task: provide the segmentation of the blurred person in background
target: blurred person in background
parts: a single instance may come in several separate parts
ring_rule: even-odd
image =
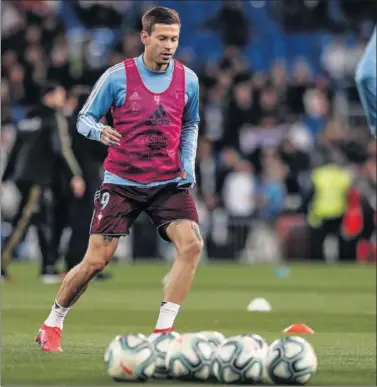
[[[262,170],[257,180],[256,197],[256,219],[250,244],[252,250],[251,259],[257,261],[276,261],[281,257],[280,246],[276,231],[276,221],[283,212],[285,208],[286,190],[284,180],[287,169],[280,159],[276,149],[265,149],[261,160]]]
[[[65,159],[61,157],[55,159],[54,171],[58,172],[54,174],[51,185],[51,189],[53,194],[53,204],[52,208],[53,214],[53,222],[51,242],[52,243],[51,250],[55,257],[55,260],[58,261],[62,254],[62,238],[70,222],[70,218],[72,203],[74,199],[70,185],[71,175],[71,170],[67,167]],[[74,148],[74,139],[77,131],[72,131],[71,119],[77,106],[77,98],[71,89],[67,94],[64,106],[63,113],[68,123],[68,128],[71,141],[72,150],[78,162],[79,155]],[[80,165],[81,171],[82,169],[82,165]]]
[[[203,106],[202,114],[203,120],[201,126],[203,128],[202,133],[204,137],[212,141],[214,149],[219,151],[223,142],[224,128],[224,97],[220,91],[220,87],[216,85],[208,91],[208,97],[204,107]]]
[[[225,114],[225,124],[224,143],[228,146],[236,149],[240,149],[240,131],[245,124],[252,124],[256,123],[256,117],[258,112],[255,100],[256,96],[252,89],[248,77],[239,77],[234,80],[233,86],[231,92],[231,98]]]
[[[86,27],[93,28],[120,28],[122,21],[122,15],[119,11],[115,5],[113,1],[97,1],[80,0],[74,2],[74,8],[77,15]]]
[[[262,164],[262,171],[260,179],[258,179],[256,200],[257,204],[257,216],[273,227],[277,218],[284,209],[284,204],[286,193],[284,179],[287,173],[287,169],[278,157],[278,156],[275,150],[269,150],[264,153]]]
[[[218,158],[218,172],[217,170],[218,178],[218,193],[223,193],[223,188],[225,180],[230,173],[235,169],[236,165],[240,162],[241,158],[239,153],[233,148],[229,147],[225,147],[220,153]],[[223,199],[223,195],[220,195],[220,200],[222,204]]]
[[[257,105],[257,111],[256,116],[254,119],[259,126],[265,118],[273,117],[276,123],[275,125],[282,123],[286,117],[287,112],[285,110],[285,106],[284,101],[279,99],[278,91],[271,85],[267,83],[261,91],[259,97]]]
[[[255,213],[256,207],[255,199],[256,189],[256,180],[253,171],[253,165],[246,160],[239,160],[235,165],[233,170],[227,174],[224,181],[223,190],[223,194],[224,206],[229,215],[229,233],[233,249],[234,258],[238,258],[244,249],[251,225],[251,221]]]
[[[308,32],[313,32],[320,29],[327,28],[333,31],[338,31],[342,30],[343,25],[333,18],[329,11],[330,5],[328,1],[319,1],[313,0],[309,1],[295,0],[286,0],[283,2],[270,2],[270,11],[281,25],[287,33]]]
[[[376,144],[374,141],[369,147],[365,160],[361,165],[360,171],[348,193],[347,204],[347,209],[343,219],[341,233],[345,243],[351,253],[352,261],[354,256],[358,261],[363,263],[373,258],[376,262],[376,235],[377,205],[376,201],[377,183],[377,176],[376,163],[377,159],[376,150]]]
[[[197,189],[198,198],[203,201],[208,211],[212,211],[218,206],[220,198],[218,194],[219,190],[219,168],[213,150],[213,146],[210,140],[204,137],[200,139],[197,157],[196,167]]]
[[[285,185],[288,193],[293,194],[299,194],[302,199],[307,186],[306,177],[310,170],[311,165],[310,154],[312,144],[310,134],[305,126],[301,123],[297,122],[290,129],[286,136],[277,148],[280,158],[287,168],[287,172],[285,175]]]
[[[54,175],[54,160],[60,157],[64,158],[71,171],[72,178],[71,182],[73,191],[76,196],[83,196],[85,189],[85,183],[82,178],[82,172],[75,158],[71,148],[67,122],[61,112],[64,106],[66,91],[57,83],[49,83],[44,85],[40,102],[38,106],[34,108],[27,114],[26,118],[19,123],[17,129],[17,136],[10,155],[2,178],[3,182],[10,180],[14,181],[22,197],[17,213],[12,223],[12,231],[10,235],[2,246],[1,273],[3,277],[8,278],[7,268],[11,260],[15,248],[23,238],[29,226],[32,216],[43,202],[43,195],[50,186]],[[58,274],[55,265],[55,260],[51,253],[51,224],[46,224],[45,216],[41,216],[42,220],[38,225],[38,233],[42,257],[40,273],[42,281],[48,281]],[[51,209],[47,209],[44,215],[49,216]]]
[[[287,97],[287,103],[290,108],[290,113],[296,116],[300,116],[305,114],[305,109],[304,98],[305,94],[314,84],[313,76],[312,71],[308,64],[305,60],[299,58],[295,60],[292,77],[290,81],[288,86]]]
[[[70,135],[72,139],[72,149],[80,166],[86,189],[84,195],[78,197],[74,195],[70,194],[66,202],[65,209],[67,213],[67,225],[71,230],[71,234],[65,256],[65,271],[68,272],[81,261],[85,253],[87,246],[88,230],[91,221],[93,210],[92,199],[96,191],[101,184],[102,180],[102,164],[107,154],[107,148],[101,143],[94,141],[88,142],[85,137],[79,134],[76,127],[80,110],[87,100],[90,94],[90,89],[82,86],[75,86],[68,94],[69,105],[72,112],[69,116],[69,125]],[[105,272],[97,274],[96,278],[101,280],[110,278],[110,274]],[[65,164],[66,172],[66,176],[70,175]]]
[[[311,161],[311,166],[316,167],[325,164],[330,158],[334,160],[339,160],[343,163],[347,158],[345,151],[344,146],[346,142],[347,134],[343,123],[339,121],[332,117],[328,121],[326,125],[323,129],[322,133],[320,133],[317,139],[317,145],[312,150],[310,155]]]
[[[216,211],[222,203],[221,198],[221,189],[222,179],[221,179],[219,163],[216,157],[213,144],[208,138],[203,137],[199,140],[195,171],[197,181],[196,188],[196,194],[197,202],[201,207],[200,215],[201,219],[201,230],[204,240],[207,241],[207,249],[210,242],[210,236],[216,226]]]
[[[307,210],[307,218],[309,226],[310,237],[310,249],[311,259],[316,260],[325,260],[324,243],[326,238],[330,235],[336,236],[339,243],[339,259],[347,259],[344,254],[340,237],[340,232],[343,216],[346,212],[347,196],[352,183],[352,177],[348,170],[344,166],[344,160],[338,153],[333,153],[328,155],[323,164],[314,168],[311,175],[311,186],[303,204],[303,208]]]
[[[216,15],[205,23],[205,27],[213,29],[215,31],[220,33],[224,46],[233,46],[241,48],[245,47],[249,41],[250,27],[250,21],[246,18],[243,7],[243,2],[238,0],[223,0],[221,7]]]

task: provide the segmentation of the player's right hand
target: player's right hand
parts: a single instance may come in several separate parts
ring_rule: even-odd
[[[101,143],[102,143],[108,146],[119,146],[120,144],[121,134],[119,133],[114,129],[109,126],[104,126],[102,130],[100,139]]]

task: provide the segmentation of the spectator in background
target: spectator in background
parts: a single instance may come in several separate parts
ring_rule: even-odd
[[[333,19],[329,11],[330,7],[330,2],[326,1],[317,1],[313,0],[309,1],[295,0],[286,0],[283,2],[271,2],[270,10],[287,33],[291,33],[310,32],[325,28],[334,31],[341,31],[343,26],[343,25]]]
[[[375,142],[374,147],[370,147],[363,163],[359,174],[356,178],[348,194],[347,206],[347,210],[344,216],[341,229],[341,235],[350,254],[344,258],[353,261],[355,256],[359,262],[364,263],[373,258],[376,263],[377,254],[376,245],[376,234],[377,206],[376,201],[377,181]]]
[[[258,217],[273,226],[277,218],[282,212],[284,210],[285,200],[285,189],[284,180],[286,173],[286,168],[278,158],[276,153],[272,149],[264,155],[264,160],[262,161],[263,167],[260,180],[258,184],[257,193],[257,205],[258,209],[257,211]]]
[[[324,243],[326,238],[330,235],[335,235],[338,241],[339,259],[346,259],[341,241],[339,232],[346,209],[347,199],[348,192],[352,183],[352,177],[349,172],[342,164],[342,160],[339,160],[337,154],[331,154],[326,162],[322,165],[314,169],[312,173],[312,186],[305,203],[308,215],[308,222],[310,230],[310,256],[312,260],[325,260]]]
[[[310,157],[305,144],[301,148],[299,141],[298,136],[291,132],[283,140],[278,149],[279,155],[281,159],[287,167],[287,171],[284,177],[286,189],[291,194],[298,194],[302,198],[305,193],[307,184],[302,178],[306,179],[303,175],[309,172],[310,168]]]
[[[73,3],[77,15],[86,27],[91,28],[119,28],[122,23],[122,15],[116,7],[114,7],[114,3],[111,1],[90,1],[86,0],[84,1],[80,0]]]
[[[248,124],[255,124],[258,113],[254,94],[248,78],[241,78],[234,81],[234,85],[231,92],[231,97],[225,119],[225,126],[226,130],[224,138],[224,143],[239,150],[240,148],[240,132],[243,125]]]
[[[295,63],[293,73],[293,78],[289,85],[287,97],[287,102],[290,108],[291,113],[297,116],[304,115],[305,111],[304,97],[307,90],[313,86],[313,76],[311,70],[306,62],[302,60],[298,59]]]
[[[315,140],[326,125],[327,119],[330,112],[330,104],[328,99],[325,93],[317,87],[315,87],[306,91],[304,98],[305,114],[305,118],[304,122],[311,132],[313,140]]]
[[[25,69],[20,63],[16,63],[9,71],[9,88],[10,100],[12,104],[17,105],[27,105],[32,102],[34,93],[31,93],[34,88],[29,89],[28,85],[29,86],[31,82],[25,79]]]
[[[47,59],[44,54],[43,50],[41,46],[37,44],[32,44],[27,47],[23,60],[24,65],[26,69],[27,90],[31,87],[35,88],[33,89],[34,93],[38,91],[38,86],[45,82],[47,78],[47,69],[45,63]]]
[[[49,65],[47,69],[47,79],[56,79],[60,81],[64,87],[68,89],[72,87],[75,81],[72,78],[69,60],[69,49],[67,40],[62,36],[59,35],[59,38],[57,38],[51,48],[50,57],[50,61]]]
[[[12,123],[11,111],[10,96],[9,86],[9,82],[7,78],[3,77],[1,80],[1,124],[3,129],[3,125]]]
[[[289,80],[288,76],[287,69],[283,60],[276,60],[271,69],[271,85],[274,89],[276,91],[279,103],[286,103],[287,92],[288,86],[288,80]]]
[[[250,20],[247,19],[244,13],[243,6],[243,2],[238,0],[223,0],[221,8],[213,18],[206,22],[205,27],[213,29],[215,31],[220,33],[224,46],[234,46],[243,49],[249,43],[250,25]]]
[[[234,256],[238,257],[242,250],[244,249],[250,228],[250,222],[255,213],[256,207],[255,201],[256,187],[256,181],[253,172],[253,167],[247,160],[239,160],[232,171],[225,178],[223,189],[223,195],[224,205],[229,215],[229,232],[233,249]]]
[[[219,192],[222,192],[225,180],[230,172],[232,172],[240,161],[240,157],[238,153],[234,149],[230,148],[225,148],[220,152],[220,157],[218,171],[218,182]]]
[[[278,93],[276,89],[271,85],[266,85],[261,91],[258,101],[257,116],[255,119],[257,124],[260,125],[265,118],[274,117],[274,126],[283,122],[286,117],[286,111],[284,101],[279,99]]]
[[[123,39],[121,40],[115,45],[114,50],[117,54],[118,53],[122,56],[118,59],[120,59],[117,63],[122,61],[126,58],[135,57],[139,55],[140,51],[142,51],[142,45],[140,39],[140,35],[138,31],[128,30],[123,33]]]
[[[198,197],[206,206],[207,210],[212,211],[218,206],[220,198],[218,194],[220,190],[219,183],[219,176],[218,165],[215,158],[211,141],[203,136],[199,142],[199,146],[196,165],[197,189]]]
[[[2,77],[9,79],[12,68],[18,63],[18,56],[16,52],[16,51],[10,49],[3,52],[5,53],[2,56]]]
[[[339,84],[339,82],[345,82],[350,81],[353,77],[355,68],[361,57],[365,47],[365,42],[360,38],[354,46],[349,46],[346,41],[346,37],[341,34],[334,36],[330,42],[326,46],[322,53],[321,60],[324,70],[328,73],[331,78]]]
[[[201,132],[204,136],[212,141],[218,150],[221,146],[223,141],[224,129],[224,109],[223,96],[219,89],[221,88],[217,85],[208,90],[207,100],[203,108],[201,113],[202,123],[202,127],[204,127],[204,131]]]
[[[330,119],[323,131],[318,137],[318,143],[311,154],[311,166],[316,167],[325,164],[330,158],[334,160],[339,160],[343,165],[347,157],[345,156],[343,146],[346,136],[344,126],[340,123],[334,119]]]

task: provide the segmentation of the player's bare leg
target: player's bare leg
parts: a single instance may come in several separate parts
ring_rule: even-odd
[[[99,273],[103,270],[110,261],[118,245],[119,238],[115,237],[99,235],[90,236],[88,248],[83,261],[80,263],[69,272],[62,283],[55,301],[50,313],[48,317],[45,321],[37,336],[37,341],[41,346],[43,351],[61,351],[60,340],[61,342],[61,333],[64,320],[67,315],[69,310],[85,291],[90,281]]]
[[[164,288],[164,298],[161,304],[159,317],[156,326],[155,332],[168,332],[172,330],[175,318],[177,316],[180,306],[185,299],[190,289],[199,260],[200,255],[203,247],[203,241],[198,226],[195,222],[188,220],[178,220],[169,224],[166,231],[169,238],[175,244],[177,251],[177,257],[168,275],[168,278]]]
[[[85,256],[82,262],[72,269],[66,276],[59,290],[56,301],[61,307],[70,308],[79,298],[95,275],[101,272],[109,262],[110,262],[118,244],[119,238],[115,237],[98,235],[92,235],[89,240],[89,245]]]

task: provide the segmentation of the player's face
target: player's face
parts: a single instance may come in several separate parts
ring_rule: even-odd
[[[150,35],[144,31],[142,33],[142,39],[145,46],[146,52],[150,59],[160,66],[163,65],[168,64],[170,60],[175,53],[177,49],[179,42],[180,26],[177,24],[170,25],[162,24],[155,24],[152,31]]]

